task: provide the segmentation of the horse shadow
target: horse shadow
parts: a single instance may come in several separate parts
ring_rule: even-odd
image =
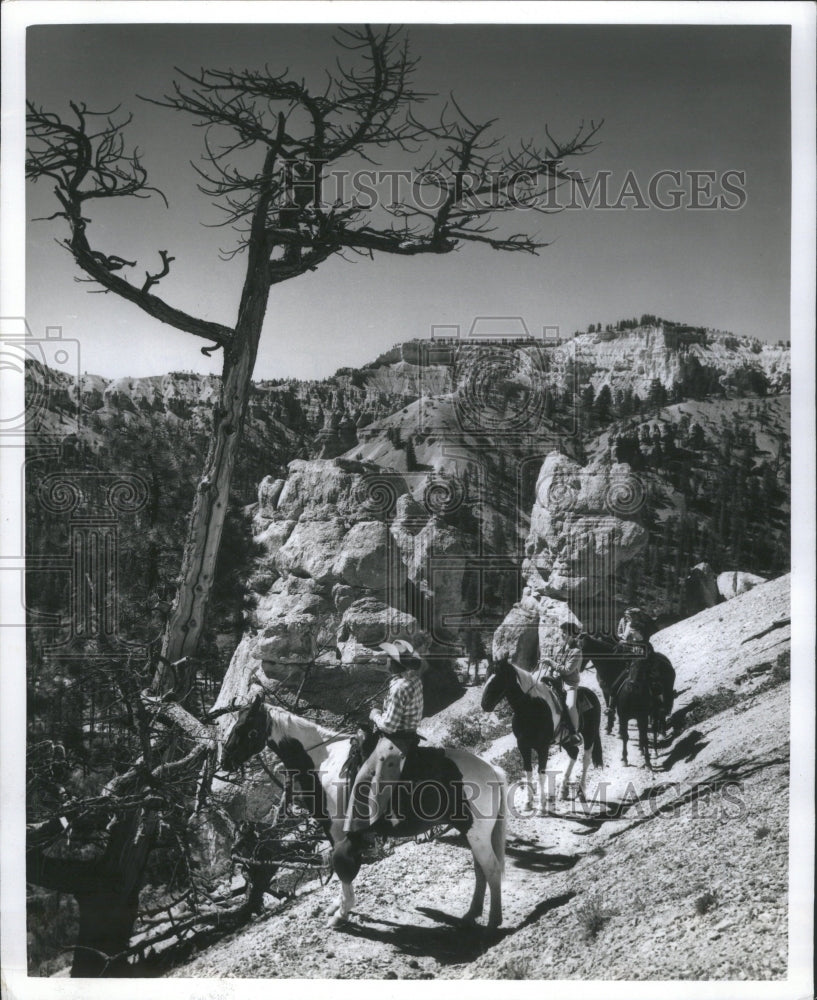
[[[545,850],[523,842],[525,846],[521,847],[510,844],[506,845],[506,857],[513,860],[514,867],[529,871],[543,873],[552,873],[566,871],[572,868],[579,859],[578,855],[555,853],[549,853]]]
[[[681,761],[690,762],[709,744],[704,740],[701,731],[693,729],[675,744],[661,764],[661,770],[668,771],[677,763]]]
[[[672,730],[673,734],[677,736],[684,730],[688,716],[692,711],[694,707],[694,702],[691,702],[686,705],[674,711],[669,717],[667,721]]]
[[[357,912],[359,923],[349,923],[340,928],[341,932],[350,936],[383,943],[406,955],[431,957],[441,965],[449,965],[473,962],[509,934],[513,932],[513,928],[500,928],[489,930],[483,926],[475,926],[467,923],[461,918],[433,908],[418,907],[417,911],[435,921],[435,926],[401,923]]]
[[[483,926],[475,926],[467,923],[461,918],[432,907],[418,906],[416,911],[434,921],[434,926],[400,923],[358,912],[357,917],[360,923],[347,923],[338,931],[350,936],[379,942],[394,948],[404,955],[431,957],[443,966],[473,962],[505,938],[535,923],[548,913],[570,902],[576,896],[575,892],[570,891],[541,901],[516,925],[489,930]]]
[[[604,823],[625,819],[630,811],[634,810],[638,813],[642,804],[653,799],[668,789],[671,785],[658,783],[647,786],[639,794],[621,799],[613,799],[607,800],[599,812],[574,817],[576,823],[580,825],[583,829],[575,831],[577,836],[589,836],[601,829]]]

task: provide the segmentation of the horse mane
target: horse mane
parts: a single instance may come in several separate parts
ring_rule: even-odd
[[[337,735],[335,731],[297,715],[281,707],[267,704],[266,708],[271,721],[282,729],[286,735],[298,739],[308,750],[308,744],[321,744]]]

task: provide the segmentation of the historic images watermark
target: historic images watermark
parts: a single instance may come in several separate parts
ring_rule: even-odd
[[[395,170],[372,168],[352,170],[337,169],[323,170],[321,163],[293,163],[290,170],[291,187],[279,197],[281,209],[298,205],[308,197],[310,210],[326,212],[350,209],[369,211],[380,208],[399,217],[417,217],[423,213],[436,213],[453,200],[461,208],[483,213],[509,204],[517,209],[544,212],[588,210],[656,210],[660,211],[701,210],[739,211],[748,203],[747,172],[743,169],[678,169],[666,167],[644,176],[632,171],[597,170],[590,177],[564,167],[561,161],[555,160],[529,168],[472,171],[443,169]]]
[[[149,483],[140,475],[130,471],[121,473],[74,466],[65,457],[80,433],[80,341],[63,337],[61,327],[47,327],[43,338],[35,336],[22,318],[3,319],[0,341],[0,367],[20,377],[23,390],[22,400],[4,401],[0,430],[0,446],[24,449],[20,497],[29,521],[29,552],[21,536],[17,552],[4,552],[0,558],[0,571],[15,574],[19,603],[15,614],[5,617],[1,627],[36,627],[42,639],[41,655],[86,663],[97,656],[103,660],[145,652],[142,645],[132,643],[120,624],[120,591],[121,521],[137,515],[149,500]],[[27,599],[44,581],[64,592],[66,613],[60,615],[42,612]],[[32,524],[41,529],[42,539],[31,539]],[[99,650],[89,647],[89,640],[95,640]]]
[[[571,819],[631,823],[654,819],[667,820],[678,819],[682,814],[685,821],[700,820],[722,823],[746,820],[748,813],[744,784],[738,780],[714,783],[663,782],[640,790],[631,780],[622,791],[620,783],[600,780],[590,797],[577,795],[563,800],[559,806],[558,814]],[[465,778],[455,787],[433,779],[411,782],[399,780],[377,790],[388,799],[388,814],[396,823],[413,817],[431,825],[467,823],[475,819],[490,819],[505,812],[506,817],[517,819],[530,817],[530,809],[516,806],[517,793],[529,789],[525,778],[506,783],[498,780],[489,783],[490,795],[485,797],[481,786]],[[562,772],[548,771],[546,777],[547,801],[555,808],[557,800],[556,787]],[[316,804],[313,799],[324,792],[297,791],[295,800],[311,813]],[[336,794],[329,798],[339,804],[345,802],[346,781],[336,783]],[[368,802],[373,783],[361,782],[358,788],[361,803]],[[342,820],[346,813],[339,807],[339,812],[329,820]],[[297,772],[287,772],[288,778],[297,779]]]
[[[437,647],[455,655],[487,649],[508,608],[524,597],[520,567],[531,554],[525,547],[531,530],[530,511],[537,507],[569,522],[559,564],[577,580],[607,581],[601,595],[586,588],[571,595],[578,620],[607,634],[614,634],[626,585],[620,566],[622,524],[639,517],[649,495],[645,481],[625,465],[605,478],[603,496],[598,496],[598,478],[573,468],[545,477],[542,469],[549,454],[579,454],[585,410],[578,388],[583,362],[581,343],[562,337],[558,326],[541,325],[534,334],[521,316],[477,316],[469,325],[435,324],[427,338],[401,344],[401,360],[418,369],[416,418],[389,429],[389,439],[407,470],[363,473],[355,496],[361,509],[390,522],[387,589],[395,608],[403,606],[403,595],[422,589],[425,596],[410,611]],[[396,636],[405,623],[396,611],[391,633]],[[459,532],[462,545],[451,545],[452,533]],[[454,592],[458,601],[445,601]]]

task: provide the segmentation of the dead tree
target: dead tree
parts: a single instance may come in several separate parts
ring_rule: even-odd
[[[49,855],[41,846],[30,841],[27,847],[27,881],[57,891],[75,895],[79,909],[79,930],[73,953],[71,977],[116,977],[129,974],[128,966],[121,956],[127,950],[136,916],[145,866],[153,846],[159,814],[149,806],[129,808],[122,817],[116,819],[107,836],[107,844],[100,857],[74,859]]]
[[[194,718],[179,704],[146,700],[131,691],[127,692],[139,730],[133,767],[109,780],[97,795],[69,801],[46,818],[28,825],[26,833],[27,882],[75,896],[79,909],[79,931],[73,950],[72,977],[113,977],[132,974],[128,949],[137,914],[145,870],[155,843],[160,822],[172,817],[178,825],[206,798],[216,752],[216,728]]]
[[[452,98],[434,124],[421,123],[418,108],[427,96],[411,88],[415,62],[399,30],[358,27],[340,32],[336,40],[349,62],[338,66],[318,91],[286,72],[204,69],[194,74],[181,72],[171,94],[150,103],[187,115],[204,130],[204,168],[198,169],[200,190],[212,197],[239,238],[226,255],[245,254],[246,264],[235,324],[228,326],[189,315],[158,296],[155,288],[169,277],[173,255],[160,249],[161,268],[147,271],[141,284],[124,276],[134,263],[90,243],[90,213],[94,200],[148,196],[155,191],[136,152],[126,153],[124,130],[131,117],[90,111],[84,104],[71,102],[71,120],[29,103],[27,177],[52,183],[59,208],[51,218],[64,219],[69,231],[63,243],[89,281],[129,301],[153,317],[207,341],[204,353],[223,350],[222,392],[213,412],[212,435],[189,523],[177,595],[161,649],[166,663],[193,656],[203,627],[262,327],[273,286],[310,272],[332,256],[447,254],[472,241],[497,251],[535,253],[546,244],[509,223],[524,208],[528,219],[553,211],[553,188],[572,178],[564,162],[592,150],[599,124],[581,125],[570,139],[557,142],[546,128],[540,142],[526,141],[507,149],[490,137],[494,121],[473,122]],[[414,196],[399,196],[371,208],[337,199],[326,205],[323,190],[331,171],[395,148],[422,161],[413,175]],[[173,681],[160,668],[155,689],[169,694]]]

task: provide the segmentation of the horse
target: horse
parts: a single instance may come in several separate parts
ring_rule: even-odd
[[[470,906],[462,920],[473,926],[483,913],[486,885],[490,887],[489,930],[501,925],[501,889],[506,837],[506,780],[503,772],[465,750],[450,748],[418,748],[407,755],[399,785],[399,808],[392,795],[392,809],[370,828],[373,833],[395,838],[414,836],[445,823],[463,833],[472,851],[476,884]],[[351,736],[340,734],[264,701],[260,693],[240,710],[222,748],[221,767],[230,772],[268,746],[279,756],[300,790],[299,801],[320,825],[332,846],[332,865],[342,885],[339,899],[329,912],[329,927],[344,925],[356,901],[352,884],[362,864],[360,849],[349,840],[343,829],[350,793],[350,783],[344,775],[353,745]]]
[[[467,655],[466,686],[470,684],[470,674],[472,666],[474,673],[474,686],[478,683],[480,666],[483,660],[487,658],[489,672],[492,664],[491,651],[486,647],[479,629],[472,626],[463,630],[460,634]]]
[[[532,758],[535,750],[538,758],[538,774],[541,814],[546,812],[545,777],[550,746],[558,729],[563,709],[559,698],[547,688],[545,694],[551,694],[547,701],[526,692],[534,682],[530,673],[514,666],[506,657],[494,662],[493,670],[482,689],[481,706],[484,711],[492,711],[504,696],[513,711],[512,728],[523,763],[526,779],[526,807],[533,809]],[[580,687],[578,701],[580,712],[580,733],[584,746],[581,778],[579,784],[579,796],[584,799],[586,778],[591,759],[596,768],[604,766],[600,732],[601,710],[600,702],[594,692],[584,687]],[[578,756],[578,747],[565,746],[570,759],[562,784],[560,795],[562,799],[567,799],[571,775]]]
[[[607,714],[606,731],[608,735],[612,732],[616,709],[614,690],[633,658],[632,652],[622,644],[585,633],[579,635],[579,647],[583,655],[582,670],[592,661],[604,697]],[[654,749],[657,748],[658,730],[665,736],[667,731],[667,719],[671,715],[674,701],[675,670],[667,657],[650,648],[649,656],[638,658],[648,665],[655,693],[652,699],[649,712],[653,726]]]
[[[628,728],[630,719],[636,719],[639,733],[639,745],[644,757],[645,765],[650,768],[648,728],[653,699],[651,691],[647,657],[634,657],[623,673],[615,683],[613,689],[613,694],[619,722],[619,736],[622,742],[622,762],[627,765]]]

